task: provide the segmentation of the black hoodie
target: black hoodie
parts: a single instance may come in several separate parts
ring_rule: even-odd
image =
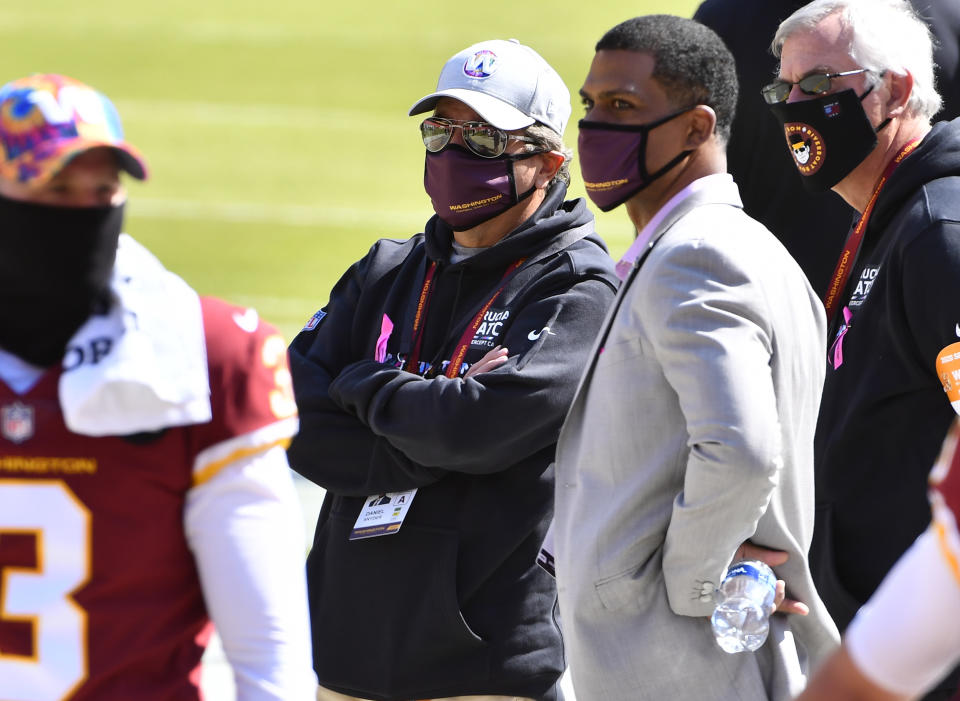
[[[552,514],[553,480],[552,460],[558,433],[596,334],[615,293],[613,266],[583,200],[564,202],[565,186],[554,186],[531,219],[495,245],[463,261],[450,264],[452,231],[434,216],[424,232],[405,241],[381,240],[337,282],[315,328],[301,332],[289,348],[301,428],[288,453],[293,469],[328,490],[307,564],[316,672],[322,685],[349,695],[385,700],[488,694],[552,699],[565,663],[555,612],[556,593],[552,581],[534,562]],[[419,488],[404,522],[396,534],[351,541],[347,539],[368,496]],[[415,346],[414,322],[430,262],[436,262],[416,374],[400,368]],[[458,378],[442,374],[465,330],[499,289],[471,339]],[[509,348],[509,362],[493,371],[462,380],[464,370],[498,344]],[[385,314],[394,325],[379,362],[374,357]]]
[[[816,490],[818,506],[811,561],[818,590],[842,632],[858,608],[868,599],[892,565],[928,524],[927,478],[954,414],[937,375],[936,360],[941,349],[960,340],[960,119],[936,124],[913,153],[899,165],[880,194],[841,302],[853,315],[840,341],[842,313],[838,314],[828,338],[832,344],[816,438]],[[842,351],[842,363],[835,369],[837,345]]]

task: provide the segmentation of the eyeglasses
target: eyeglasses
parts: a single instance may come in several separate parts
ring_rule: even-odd
[[[811,95],[821,95],[827,93],[831,87],[831,79],[867,72],[871,69],[862,68],[849,71],[834,73],[817,73],[806,76],[796,83],[780,80],[774,82],[762,88],[761,93],[766,103],[771,105],[783,102],[788,98],[793,86],[797,85],[804,94]]]
[[[458,122],[440,117],[431,117],[424,120],[420,126],[423,142],[427,150],[432,153],[438,152],[447,146],[452,137],[454,129],[461,129],[464,144],[476,155],[486,158],[494,158],[503,154],[510,139],[530,143],[538,143],[535,139],[524,136],[509,134],[503,130],[484,122],[474,121]]]

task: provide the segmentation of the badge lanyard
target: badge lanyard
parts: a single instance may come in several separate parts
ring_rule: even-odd
[[[501,281],[501,285],[477,313],[462,335],[458,343],[445,373],[446,377],[453,379],[458,376],[460,366],[469,348],[470,344],[486,313],[505,287],[508,280],[511,276],[524,262],[526,258],[521,258],[509,266],[505,272]],[[433,289],[434,276],[437,268],[437,262],[433,261],[427,271],[419,299],[413,325],[413,330],[415,338],[413,350],[404,367],[407,372],[414,372],[419,363],[420,353],[423,339],[424,323]]]
[[[429,266],[425,276],[421,292],[419,298],[413,325],[413,332],[415,337],[413,350],[405,365],[404,369],[409,372],[415,372],[415,369],[418,365],[423,336],[422,327],[429,303],[433,280],[437,265],[434,260]]]
[[[897,154],[887,165],[868,203],[852,231],[849,235],[837,264],[824,299],[824,303],[829,328],[837,311],[837,306],[839,295],[845,288],[860,249],[871,214],[880,193],[894,171],[904,158],[912,152],[919,143],[920,139],[914,139],[905,144]]]

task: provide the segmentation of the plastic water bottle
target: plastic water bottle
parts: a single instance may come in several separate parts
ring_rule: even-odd
[[[742,560],[731,565],[725,574],[721,584],[716,593],[717,605],[711,619],[712,628],[718,644],[725,652],[730,653],[756,650],[766,641],[769,628],[769,616],[773,613],[776,588],[776,576],[767,564],[756,560]]]

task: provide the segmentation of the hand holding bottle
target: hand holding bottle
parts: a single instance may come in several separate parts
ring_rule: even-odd
[[[788,552],[770,549],[755,545],[746,540],[735,552],[732,562],[743,560],[758,560],[773,568],[783,565],[789,558]],[[778,612],[805,616],[809,614],[809,607],[802,602],[785,597],[785,584],[784,580],[776,579],[776,592],[774,603]]]
[[[744,543],[735,553],[734,562],[728,569],[717,592],[717,606],[711,618],[711,626],[719,646],[728,653],[757,650],[765,641],[769,630],[769,616],[777,610],[806,616],[810,609],[801,602],[785,599],[785,582],[776,578],[770,565],[782,565],[788,558],[788,554],[782,551],[775,551]]]

